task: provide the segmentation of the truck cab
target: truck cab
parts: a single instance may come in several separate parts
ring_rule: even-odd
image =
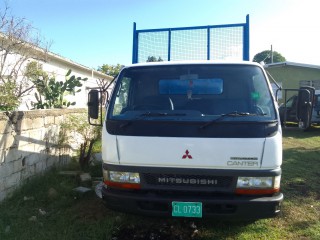
[[[243,61],[233,63],[206,61],[190,62],[170,62],[135,64],[123,68],[116,80],[113,91],[106,107],[106,116],[103,122],[102,137],[102,150],[104,185],[102,195],[107,207],[122,211],[152,216],[191,217],[217,217],[221,219],[253,219],[274,217],[279,213],[283,195],[280,190],[282,155],[282,134],[277,105],[264,69],[258,64]],[[89,111],[95,119],[97,106],[91,101],[98,98],[89,95]]]

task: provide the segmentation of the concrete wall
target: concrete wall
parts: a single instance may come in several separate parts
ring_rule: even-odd
[[[73,152],[73,149],[69,147],[61,147],[59,144],[59,138],[60,124],[68,114],[83,114],[84,109],[56,109],[54,110],[43,110],[19,111],[10,113],[0,112],[0,202],[4,199],[26,180],[31,177],[46,170],[55,165],[65,164],[70,160],[70,156]]]

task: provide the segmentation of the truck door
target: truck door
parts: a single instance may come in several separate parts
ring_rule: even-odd
[[[316,91],[315,93],[314,100],[314,105],[312,113],[312,120],[311,118],[312,123],[315,123],[320,124],[320,91]]]
[[[311,124],[312,110],[314,106],[314,101],[313,101],[315,93],[315,89],[312,87],[301,87],[298,94],[297,111],[297,117],[299,121],[299,127],[303,129],[307,129],[309,128]]]

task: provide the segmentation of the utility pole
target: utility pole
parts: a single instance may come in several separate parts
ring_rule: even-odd
[[[273,48],[271,44],[271,63],[273,63]]]

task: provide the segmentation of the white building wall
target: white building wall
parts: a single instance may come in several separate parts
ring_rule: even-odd
[[[55,76],[56,81],[65,81],[65,76],[67,72],[71,69],[72,70],[71,75],[75,75],[75,77],[87,78],[87,81],[82,81],[83,85],[80,92],[76,93],[75,96],[69,95],[64,98],[71,102],[76,102],[76,105],[69,107],[78,108],[85,108],[87,105],[87,100],[88,88],[98,87],[97,79],[104,79],[107,81],[111,81],[112,77],[97,71],[73,62],[71,60],[65,59],[57,55],[50,53],[47,62],[41,62],[43,69],[46,72],[51,76]],[[30,94],[22,98],[22,100],[18,110],[28,110],[32,109],[32,102],[36,102],[35,95],[35,89]],[[31,59],[30,61],[35,61]]]

